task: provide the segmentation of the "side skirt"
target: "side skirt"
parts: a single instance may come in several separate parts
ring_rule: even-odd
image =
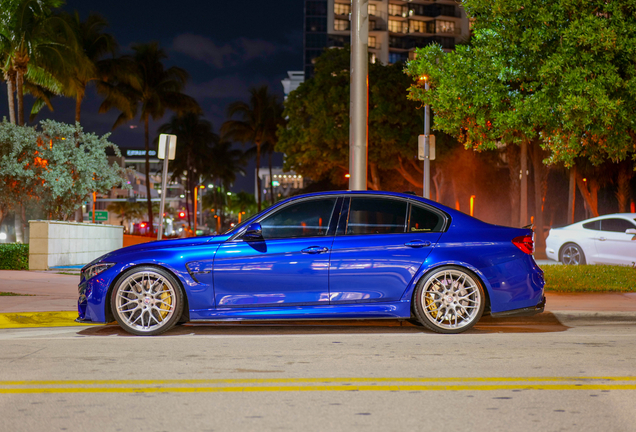
[[[234,308],[199,310],[190,310],[190,321],[233,320],[278,320],[333,319],[354,319],[383,318],[394,319],[411,317],[410,306],[410,301],[380,303],[323,305],[307,306],[281,306],[254,308]]]

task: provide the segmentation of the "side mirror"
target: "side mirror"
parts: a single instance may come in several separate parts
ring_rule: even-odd
[[[624,232],[627,234],[629,234],[636,235],[636,229],[628,229]]]
[[[260,224],[258,223],[251,223],[247,228],[244,234],[243,233],[243,238],[247,240],[258,240],[262,239],[262,228]]]

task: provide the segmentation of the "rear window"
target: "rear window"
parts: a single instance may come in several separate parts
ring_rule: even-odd
[[[590,222],[583,224],[583,228],[593,230],[600,230],[600,221],[597,220],[597,221]]]
[[[350,235],[373,234],[382,234],[405,233],[407,206],[406,201],[378,198],[366,198],[353,197],[351,203],[346,234]]]
[[[409,225],[408,232],[440,232],[442,229],[444,224],[444,220],[441,215],[424,207],[416,205],[412,205],[409,220]]]

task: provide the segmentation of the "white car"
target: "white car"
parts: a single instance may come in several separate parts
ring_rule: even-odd
[[[597,217],[559,228],[551,229],[546,240],[546,253],[549,258],[567,265],[596,264],[612,264],[636,266],[636,213],[619,213]]]

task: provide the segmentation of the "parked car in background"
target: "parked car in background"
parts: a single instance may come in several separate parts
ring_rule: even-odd
[[[567,265],[600,264],[636,265],[636,213],[617,213],[589,219],[563,227],[551,229],[546,240],[546,253],[549,258]]]
[[[441,333],[457,333],[469,330],[486,312],[495,317],[541,313],[545,305],[543,273],[532,256],[534,246],[532,230],[491,225],[440,204],[409,194],[343,191],[319,193],[290,198],[277,204],[221,235],[153,242],[121,249],[102,256],[82,269],[78,304],[80,321],[109,322],[114,319],[128,332],[139,335],[154,335],[162,333],[178,323],[188,321],[374,318],[413,319],[430,330]]]

